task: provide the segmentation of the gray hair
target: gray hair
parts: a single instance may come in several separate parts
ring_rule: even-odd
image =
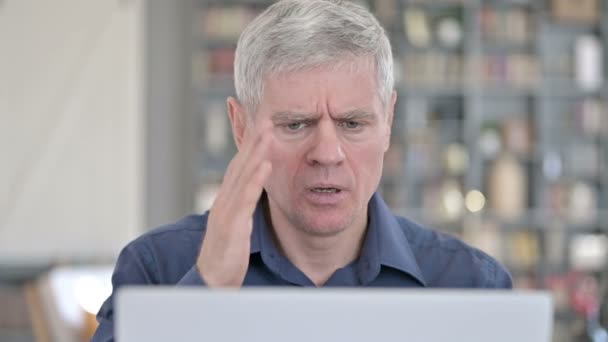
[[[352,2],[343,0],[281,0],[269,7],[249,24],[242,33],[237,44],[234,66],[235,70],[234,80],[238,99],[251,113],[255,111],[263,95],[264,81],[267,77],[281,73],[305,70],[321,66],[338,66],[353,62],[360,58],[366,58],[375,64],[379,94],[385,106],[389,103],[394,84],[393,61],[390,42],[384,30],[375,17],[365,8]]]

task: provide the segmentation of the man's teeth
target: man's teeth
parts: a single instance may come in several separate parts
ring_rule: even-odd
[[[334,188],[315,188],[311,191],[321,193],[335,193],[339,191],[338,189]]]

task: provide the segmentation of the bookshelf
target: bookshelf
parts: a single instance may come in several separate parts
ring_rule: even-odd
[[[398,98],[391,147],[386,156],[381,192],[393,210],[416,221],[461,237],[499,259],[510,269],[519,288],[549,288],[560,298],[568,297],[568,289],[556,285],[575,273],[581,277],[588,275],[601,280],[608,256],[608,114],[606,110],[608,90],[604,81],[608,27],[606,0],[546,0],[372,0],[359,1],[375,12],[391,37],[394,52]],[[226,166],[235,151],[225,107],[225,97],[234,94],[232,79],[232,62],[238,34],[250,20],[273,1],[263,0],[232,1],[192,0],[190,37],[191,89],[190,104],[196,153],[193,174],[199,189],[195,201],[199,211],[208,207]],[[556,340],[568,341],[586,333],[580,319],[567,299],[556,306]]]

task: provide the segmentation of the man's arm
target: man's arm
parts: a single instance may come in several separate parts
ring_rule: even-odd
[[[93,342],[109,342],[114,341],[114,295],[119,288],[126,285],[145,285],[158,283],[158,273],[149,261],[151,259],[146,254],[144,249],[139,250],[136,246],[142,242],[138,239],[128,245],[122,250],[116,263],[112,278],[113,292],[103,304],[97,315],[97,320],[99,325],[91,340]]]
[[[210,211],[206,231],[206,237],[203,242],[196,264],[198,272],[205,281],[209,287],[238,287],[242,286],[249,264],[251,234],[253,226],[252,216],[263,190],[264,183],[272,171],[272,166],[269,160],[273,138],[272,131],[273,123],[268,120],[255,124],[249,115],[241,107],[235,99],[229,98],[228,103],[230,118],[238,151],[228,166],[221,185]]]
[[[220,189],[210,211],[203,241],[196,261],[176,285],[207,285],[211,287],[237,287],[241,286],[248,268],[252,225],[252,216],[263,189],[263,184],[270,174],[271,166],[268,157],[272,142],[272,122],[263,122],[257,128],[247,126],[246,113],[236,113],[233,108],[230,112],[231,121],[234,127],[238,147],[239,151],[229,164]],[[114,294],[121,287],[127,285],[145,285],[160,284],[159,272],[155,264],[155,260],[145,238],[139,238],[124,248],[119,257],[112,278],[113,292],[103,305],[97,316],[99,326],[91,342],[105,342],[114,340]]]
[[[497,262],[495,262],[494,267],[494,276],[493,288],[502,289],[513,289],[513,283],[512,278],[510,274],[506,268]]]
[[[153,285],[160,284],[159,272],[154,262],[154,258],[144,239],[140,238],[130,243],[122,250],[116,263],[112,278],[113,292],[104,303],[97,315],[97,320],[99,325],[91,340],[93,342],[109,342],[114,341],[114,316],[115,310],[114,295],[122,286],[137,285]],[[193,265],[177,284],[179,286],[205,286],[204,282],[200,276],[195,265]]]

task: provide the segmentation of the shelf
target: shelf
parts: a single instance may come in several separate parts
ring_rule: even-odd
[[[479,213],[475,213],[465,212],[462,216],[452,219],[438,219],[436,215],[427,214],[425,209],[421,208],[402,208],[394,210],[398,215],[409,218],[409,219],[435,229],[439,226],[444,227],[448,227],[451,231],[460,232],[463,230],[467,222],[485,223],[492,222],[498,224],[500,231],[505,232],[530,231],[537,232],[545,232],[560,231],[576,234],[583,233],[604,232],[608,233],[608,227],[603,226],[603,222],[608,221],[608,211],[603,211],[599,212],[597,218],[588,222],[578,222],[571,220],[564,216],[550,214],[541,209],[530,209],[521,217],[510,219],[506,219],[498,215],[492,213],[490,209],[485,209]]]
[[[567,153],[572,140],[596,143],[599,153],[608,152],[608,132],[597,137],[582,137],[575,128],[581,125],[582,101],[591,98],[605,105],[602,114],[608,117],[608,65],[603,65],[605,85],[594,91],[581,90],[573,77],[574,43],[579,35],[593,33],[603,43],[608,42],[608,12],[602,10],[602,24],[570,24],[553,20],[550,3],[536,0],[395,0],[397,11],[386,25],[393,46],[398,97],[392,133],[393,149],[389,151],[380,190],[385,191],[388,205],[398,214],[421,224],[456,235],[473,234],[477,228],[495,230],[497,240],[505,246],[522,233],[539,241],[533,267],[518,268],[516,261],[510,267],[515,274],[539,277],[567,270],[567,254],[559,265],[553,265],[555,259],[549,259],[546,245],[553,232],[565,235],[563,245],[567,247],[573,236],[598,232],[608,234],[608,170],[594,178],[591,187],[597,194],[597,199],[585,198],[581,200],[599,213],[593,222],[575,222],[565,215],[578,208],[573,203],[573,183],[591,180],[584,175],[570,175]],[[483,156],[481,148],[495,144],[500,148],[522,146],[510,138],[505,144],[505,134],[511,134],[514,126],[531,134],[519,137],[531,140],[530,155],[516,156],[515,163],[498,173],[494,169],[490,159]],[[474,187],[485,195],[485,207],[477,214],[463,209],[462,215],[454,219],[441,219],[442,201],[450,194],[457,198]],[[195,103],[218,101],[234,93],[232,77],[207,74],[211,76],[195,86],[191,94]],[[441,46],[437,37],[437,23],[444,15],[457,16],[463,36],[456,48]],[[492,211],[500,197],[491,193],[507,193],[515,189],[523,200],[513,206],[530,205],[518,219],[505,219]],[[204,155],[196,155],[196,165],[200,166],[195,176],[199,182],[214,182],[221,177],[222,167],[229,162],[231,155],[210,160]],[[423,30],[421,41],[429,41],[428,46],[420,47],[409,43],[404,11],[417,9],[424,17],[416,28]],[[233,46],[235,40],[200,37],[193,38],[195,52],[208,52],[214,49]],[[551,179],[545,178],[543,168],[551,159],[551,153],[558,153],[559,174]],[[449,154],[453,164],[466,163],[464,173],[446,165]],[[523,21],[531,24],[508,31],[505,24]],[[464,152],[455,149],[448,153],[448,145],[459,142]],[[524,126],[511,125],[510,118],[523,118]],[[260,0],[243,1],[244,7],[267,2]],[[608,45],[601,44],[604,64],[608,55]],[[562,208],[563,215],[553,214],[549,208]],[[196,0],[222,7],[224,2]],[[570,316],[557,315],[558,319],[569,320]],[[519,176],[524,180],[520,183],[514,182]],[[373,9],[375,1],[367,1]],[[526,243],[519,242],[525,251]],[[205,114],[200,109],[195,115]]]
[[[403,56],[412,55],[417,55],[429,53],[434,53],[454,55],[461,55],[465,53],[465,49],[463,45],[460,45],[452,47],[443,46],[436,43],[428,46],[420,46],[414,45],[405,39],[402,39],[401,42],[397,41],[397,44],[401,43],[404,48]]]
[[[203,37],[196,43],[199,48],[205,50],[211,50],[220,48],[222,49],[226,48],[231,49],[235,49],[237,44],[237,40],[230,38],[224,37],[226,38],[220,37]]]
[[[534,97],[538,96],[540,93],[538,89],[534,88],[515,87],[501,86],[497,86],[487,85],[489,86],[477,88],[475,92],[481,97],[504,98]]]
[[[233,96],[235,91],[234,82],[232,75],[224,75],[216,74],[208,77],[199,81],[202,84],[197,84],[193,86],[193,96],[205,98],[210,96],[213,97],[218,97],[216,96],[224,97],[224,100],[228,96]]]
[[[536,152],[532,152],[529,154],[522,154],[514,152],[509,152],[512,156],[526,167],[539,167],[541,166],[532,164],[541,164],[543,161],[543,157],[540,153]],[[484,163],[491,163],[495,161],[498,156],[492,156],[482,155],[481,158]]]
[[[525,7],[538,7],[539,5],[537,0],[483,0],[483,6],[489,6],[502,8],[505,7],[511,7],[515,6],[520,7],[524,6]]]
[[[571,34],[580,34],[594,32],[600,30],[602,26],[601,22],[586,22],[566,21],[557,19],[547,14],[542,15],[543,29],[552,34],[558,34],[562,33]]]
[[[439,96],[448,97],[455,97],[464,96],[466,90],[461,87],[457,86],[423,85],[413,85],[399,84],[395,86],[400,96],[407,96],[405,97],[414,96],[439,97]]]
[[[403,0],[404,6],[411,7],[435,8],[458,7],[473,7],[475,4],[475,0]]]
[[[265,7],[273,4],[277,0],[204,0],[195,2],[200,5],[198,10],[204,10],[207,6],[230,7],[246,5],[251,6],[256,6]]]
[[[513,42],[487,41],[482,41],[480,51],[481,49],[482,54],[505,54],[514,53],[523,54],[534,53],[537,48],[534,42],[515,43]]]
[[[539,95],[545,97],[571,98],[592,97],[601,97],[605,96],[607,91],[605,86],[595,90],[590,90],[592,91],[582,89],[571,80],[559,79],[546,79],[544,83],[539,88]]]

